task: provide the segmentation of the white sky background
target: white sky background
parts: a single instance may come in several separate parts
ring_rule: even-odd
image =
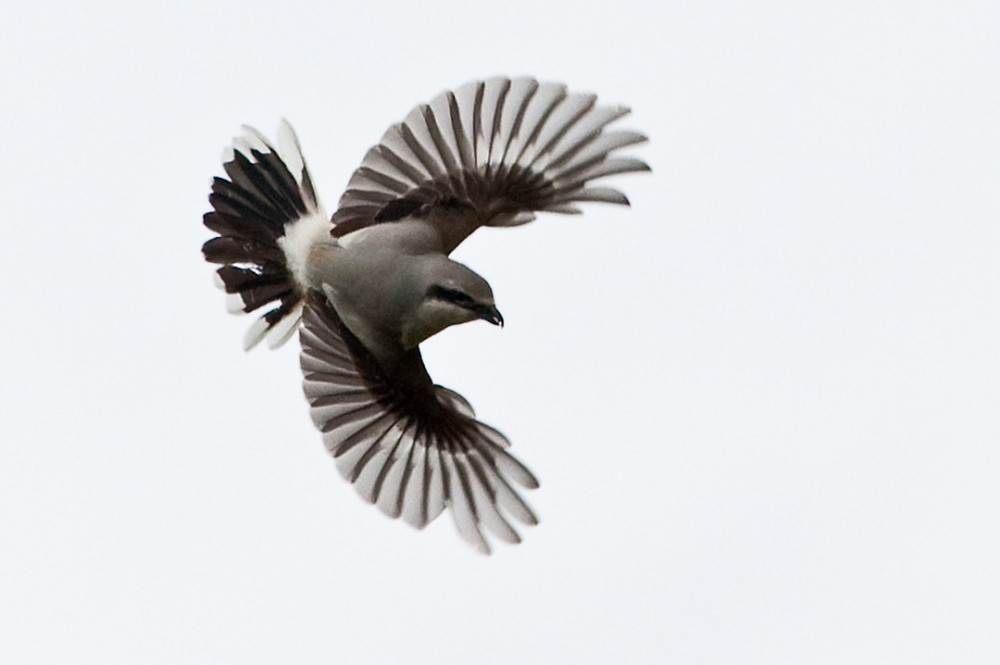
[[[1000,663],[1000,3],[984,2],[677,3],[617,2],[210,3],[199,2],[6,3],[0,23],[0,214],[3,223],[0,346],[0,663]],[[655,173],[612,179],[633,199],[631,210],[592,205],[581,218],[544,217],[528,228],[479,232],[457,255],[491,281],[508,326],[469,325],[447,331],[424,347],[432,377],[465,395],[543,481],[528,497],[543,519],[520,544],[481,558],[460,542],[447,514],[422,533],[383,517],[339,477],[309,419],[300,388],[296,341],[278,352],[240,350],[246,320],[228,316],[199,250],[210,234],[199,222],[223,147],[245,122],[272,134],[281,116],[295,124],[322,197],[331,210],[351,172],[388,125],[443,89],[492,74],[531,74],[633,106],[622,126],[646,131],[652,142],[638,151]]]

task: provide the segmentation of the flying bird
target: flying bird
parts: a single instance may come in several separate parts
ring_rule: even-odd
[[[643,161],[617,152],[647,139],[640,133],[606,127],[630,112],[626,107],[598,105],[595,95],[569,92],[564,85],[523,78],[496,78],[470,83],[416,107],[367,152],[330,218],[319,201],[294,130],[283,120],[273,143],[248,126],[223,156],[225,176],[214,178],[204,225],[217,234],[203,245],[204,259],[218,265],[216,283],[226,291],[231,312],[263,312],[243,338],[247,350],[265,339],[273,349],[299,331],[304,388],[313,420],[342,475],[386,514],[421,529],[448,507],[461,536],[482,553],[491,552],[486,532],[505,542],[521,542],[512,520],[532,526],[538,520],[517,488],[538,488],[536,477],[508,451],[510,443],[500,431],[477,420],[469,403],[458,393],[433,383],[421,358],[419,343],[450,326],[476,320],[504,325],[488,281],[448,255],[478,227],[513,227],[532,221],[538,212],[579,213],[576,203],[592,201],[629,205],[623,193],[591,182],[609,175],[650,170]]]

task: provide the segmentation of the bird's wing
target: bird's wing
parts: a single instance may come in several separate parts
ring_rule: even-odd
[[[323,296],[313,291],[307,296],[300,336],[304,388],[313,419],[344,478],[354,484],[360,495],[393,518],[400,517],[417,528],[422,528],[449,507],[462,538],[484,553],[490,552],[483,527],[502,540],[516,544],[521,539],[510,523],[511,516],[530,526],[538,520],[512,484],[534,489],[538,484],[531,472],[506,451],[509,441],[496,430],[476,420],[471,406],[459,394],[432,383],[415,348],[396,371],[386,372],[342,322]]]
[[[650,169],[642,160],[615,154],[620,149],[647,140],[641,133],[624,130],[606,130],[606,125],[630,112],[625,106],[598,106],[594,94],[569,93],[563,84],[540,83],[529,78],[497,78],[470,83],[413,109],[403,122],[392,126],[366,155],[353,175],[333,217],[333,235],[338,237],[367,226],[413,214],[435,218],[448,252],[479,226],[513,226],[532,220],[535,212],[578,213],[577,202],[598,201],[628,205],[628,200],[619,190],[589,184],[604,176]],[[440,208],[467,211],[467,215],[433,215]]]
[[[203,244],[203,254],[207,261],[222,265],[217,271],[217,284],[229,294],[229,308],[233,313],[250,312],[270,307],[249,329],[244,339],[247,350],[266,338],[272,347],[280,345],[293,334],[301,318],[301,302],[306,289],[301,275],[312,238],[329,232],[331,225],[317,197],[294,131],[286,121],[281,123],[276,147],[254,129],[245,126],[243,135],[235,139],[222,160],[228,178],[214,177],[209,201],[214,209],[204,215],[204,225],[220,235]]]

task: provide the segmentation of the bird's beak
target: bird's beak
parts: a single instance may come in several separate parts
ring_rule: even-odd
[[[477,313],[480,318],[498,326],[503,327],[504,323],[503,317],[494,304],[488,306],[484,306],[478,309]]]

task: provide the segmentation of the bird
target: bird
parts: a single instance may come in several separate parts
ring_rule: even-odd
[[[509,452],[510,442],[499,430],[478,420],[470,403],[459,394],[432,381],[423,362],[419,344],[450,326],[480,320],[502,327],[504,323],[488,281],[449,254],[479,227],[515,227],[533,221],[537,213],[576,214],[583,201],[630,205],[621,191],[591,183],[606,176],[651,170],[643,160],[619,152],[648,140],[641,132],[607,127],[631,112],[626,106],[598,104],[595,94],[570,92],[566,85],[527,78],[494,77],[467,83],[415,107],[402,122],[392,125],[362,159],[330,217],[319,200],[294,129],[282,119],[274,142],[247,125],[222,155],[225,177],[214,177],[203,223],[214,235],[201,248],[233,313],[261,312],[243,337],[246,351],[265,340],[274,349],[298,332],[303,386],[311,416],[340,473],[385,514],[421,529],[449,509],[461,537],[479,552],[489,555],[493,538],[513,545],[522,541],[515,524],[531,526],[539,520],[521,492],[539,487],[535,474]]]

